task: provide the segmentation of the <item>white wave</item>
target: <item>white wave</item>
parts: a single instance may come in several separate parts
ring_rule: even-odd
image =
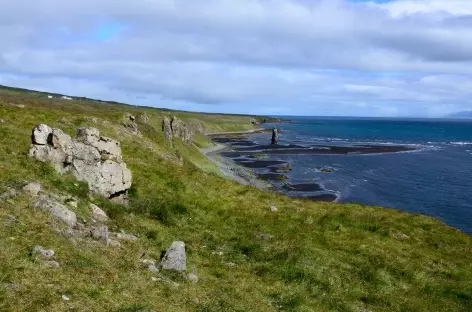
[[[466,142],[457,141],[459,142],[450,142],[450,144],[454,145],[463,146],[468,145],[472,145],[472,142],[464,141]]]

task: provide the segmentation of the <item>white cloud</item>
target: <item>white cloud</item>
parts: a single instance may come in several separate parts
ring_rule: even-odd
[[[434,115],[471,108],[470,87],[472,72],[472,1],[448,0],[399,0],[381,4],[370,2],[364,3],[333,0],[103,0],[62,1],[55,0],[18,0],[5,3],[0,11],[0,31],[4,34],[0,50],[0,83],[82,95],[108,98],[142,104],[184,109],[233,112],[329,115]]]

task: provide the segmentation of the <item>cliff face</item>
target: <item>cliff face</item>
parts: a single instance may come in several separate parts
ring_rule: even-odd
[[[183,121],[178,118],[174,116],[172,117],[164,117],[162,124],[162,129],[167,142],[172,146],[174,138],[177,139],[181,139],[184,143],[188,145],[192,144],[193,140],[193,135],[198,133],[199,134],[205,134],[206,130],[204,124],[200,121],[196,119],[192,119],[187,121]]]

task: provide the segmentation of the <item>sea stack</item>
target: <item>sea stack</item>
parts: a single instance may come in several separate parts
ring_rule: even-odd
[[[278,144],[278,131],[276,127],[274,127],[272,131],[272,135],[271,144],[273,145]]]

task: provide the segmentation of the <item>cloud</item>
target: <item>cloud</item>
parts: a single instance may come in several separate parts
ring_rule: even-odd
[[[0,47],[0,83],[18,86],[31,86],[43,90],[98,97],[144,105],[196,110],[251,113],[325,115],[411,115],[434,116],[472,107],[469,90],[472,71],[472,2],[457,0],[399,0],[395,1],[299,0],[106,0],[98,1],[16,0],[3,4],[0,13],[0,31],[5,34]]]

